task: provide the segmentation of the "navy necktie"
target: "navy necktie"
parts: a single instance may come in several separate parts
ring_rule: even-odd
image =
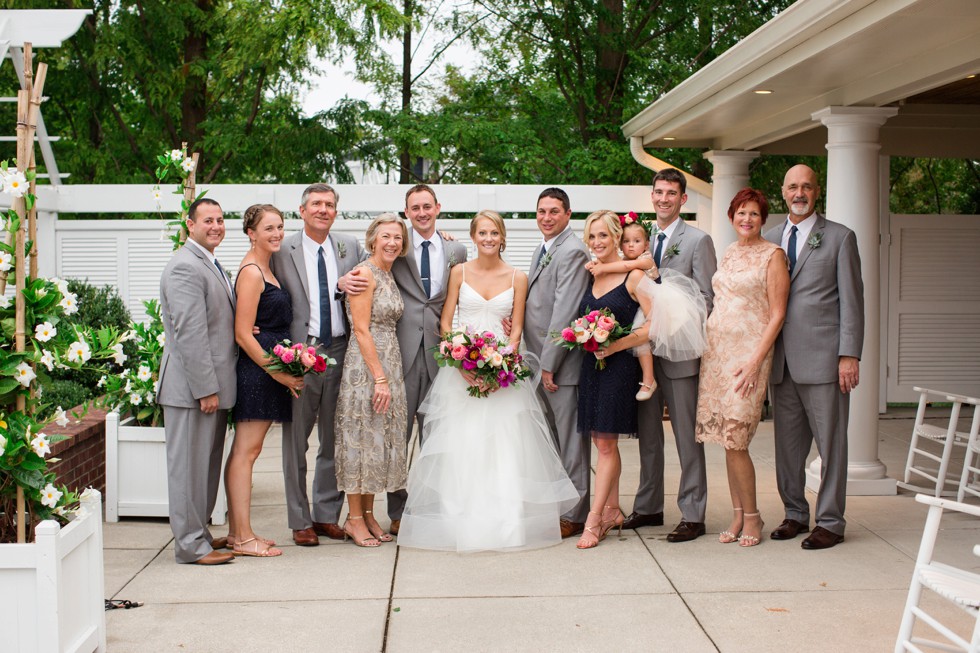
[[[332,325],[331,296],[323,248],[322,246],[318,248],[318,271],[319,287],[320,309],[320,340],[324,346],[329,346],[332,342]]]
[[[666,234],[660,232],[657,237],[657,244],[653,256],[655,264],[659,268],[661,264],[662,250],[664,241],[666,238]]]
[[[538,253],[537,258],[535,262],[535,268],[540,267],[541,262],[547,254],[546,246],[543,243]]]
[[[220,265],[219,261],[215,257],[214,263],[220,274],[222,279],[225,283],[229,290],[231,289],[230,282],[226,273],[225,272],[224,268]]]
[[[431,297],[430,261],[429,252],[430,241],[426,240],[421,243],[422,247],[420,270],[421,281],[422,281],[424,290],[427,297]]]
[[[788,241],[787,252],[789,263],[789,273],[792,274],[794,270],[797,260],[797,236],[798,228],[794,225],[791,229],[790,236]]]

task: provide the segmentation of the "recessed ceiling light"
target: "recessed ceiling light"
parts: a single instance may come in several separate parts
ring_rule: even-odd
[[[773,91],[769,89],[757,89],[752,92],[759,95],[768,95],[773,93]]]
[[[664,137],[663,140],[666,141],[672,141],[676,140],[675,137]]]
[[[976,77],[976,74],[971,74],[967,76],[966,79],[972,79]]]

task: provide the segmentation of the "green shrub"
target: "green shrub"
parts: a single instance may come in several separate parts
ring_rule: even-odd
[[[94,385],[90,388],[70,379],[53,379],[44,385],[42,400],[52,406],[62,406],[66,411],[94,398]]]

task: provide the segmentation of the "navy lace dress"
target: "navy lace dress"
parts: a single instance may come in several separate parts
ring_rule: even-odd
[[[637,403],[635,397],[641,377],[639,364],[631,349],[627,349],[606,358],[606,367],[602,370],[597,369],[595,356],[588,353],[583,357],[578,399],[578,431],[586,436],[617,438],[622,434],[635,434],[637,430]],[[620,325],[631,325],[640,304],[630,296],[625,281],[600,297],[594,297],[591,285],[582,298],[578,314],[583,315],[593,309],[609,308]]]
[[[276,381],[246,354],[240,351],[237,366],[237,400],[233,413],[235,421],[259,421],[292,422],[292,400],[287,388]],[[290,326],[292,319],[291,299],[288,291],[265,281],[264,289],[259,299],[255,323],[261,332],[255,336],[264,350],[270,350],[277,342],[290,337]]]

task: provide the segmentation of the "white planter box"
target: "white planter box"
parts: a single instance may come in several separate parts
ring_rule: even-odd
[[[169,517],[167,465],[164,428],[136,426],[131,424],[132,418],[120,421],[118,413],[110,412],[106,416],[106,522],[117,522],[120,517],[136,516],[147,517]],[[223,479],[223,468],[231,449],[233,431],[228,429],[225,438],[221,477],[215,507],[211,517],[212,525],[222,525],[226,523],[227,503]]]
[[[103,601],[104,597],[101,496],[96,490],[83,501],[82,514],[62,529],[52,520],[41,522],[35,529],[35,542],[30,544],[0,544],[0,649],[25,653],[86,653],[106,651],[106,627]]]

